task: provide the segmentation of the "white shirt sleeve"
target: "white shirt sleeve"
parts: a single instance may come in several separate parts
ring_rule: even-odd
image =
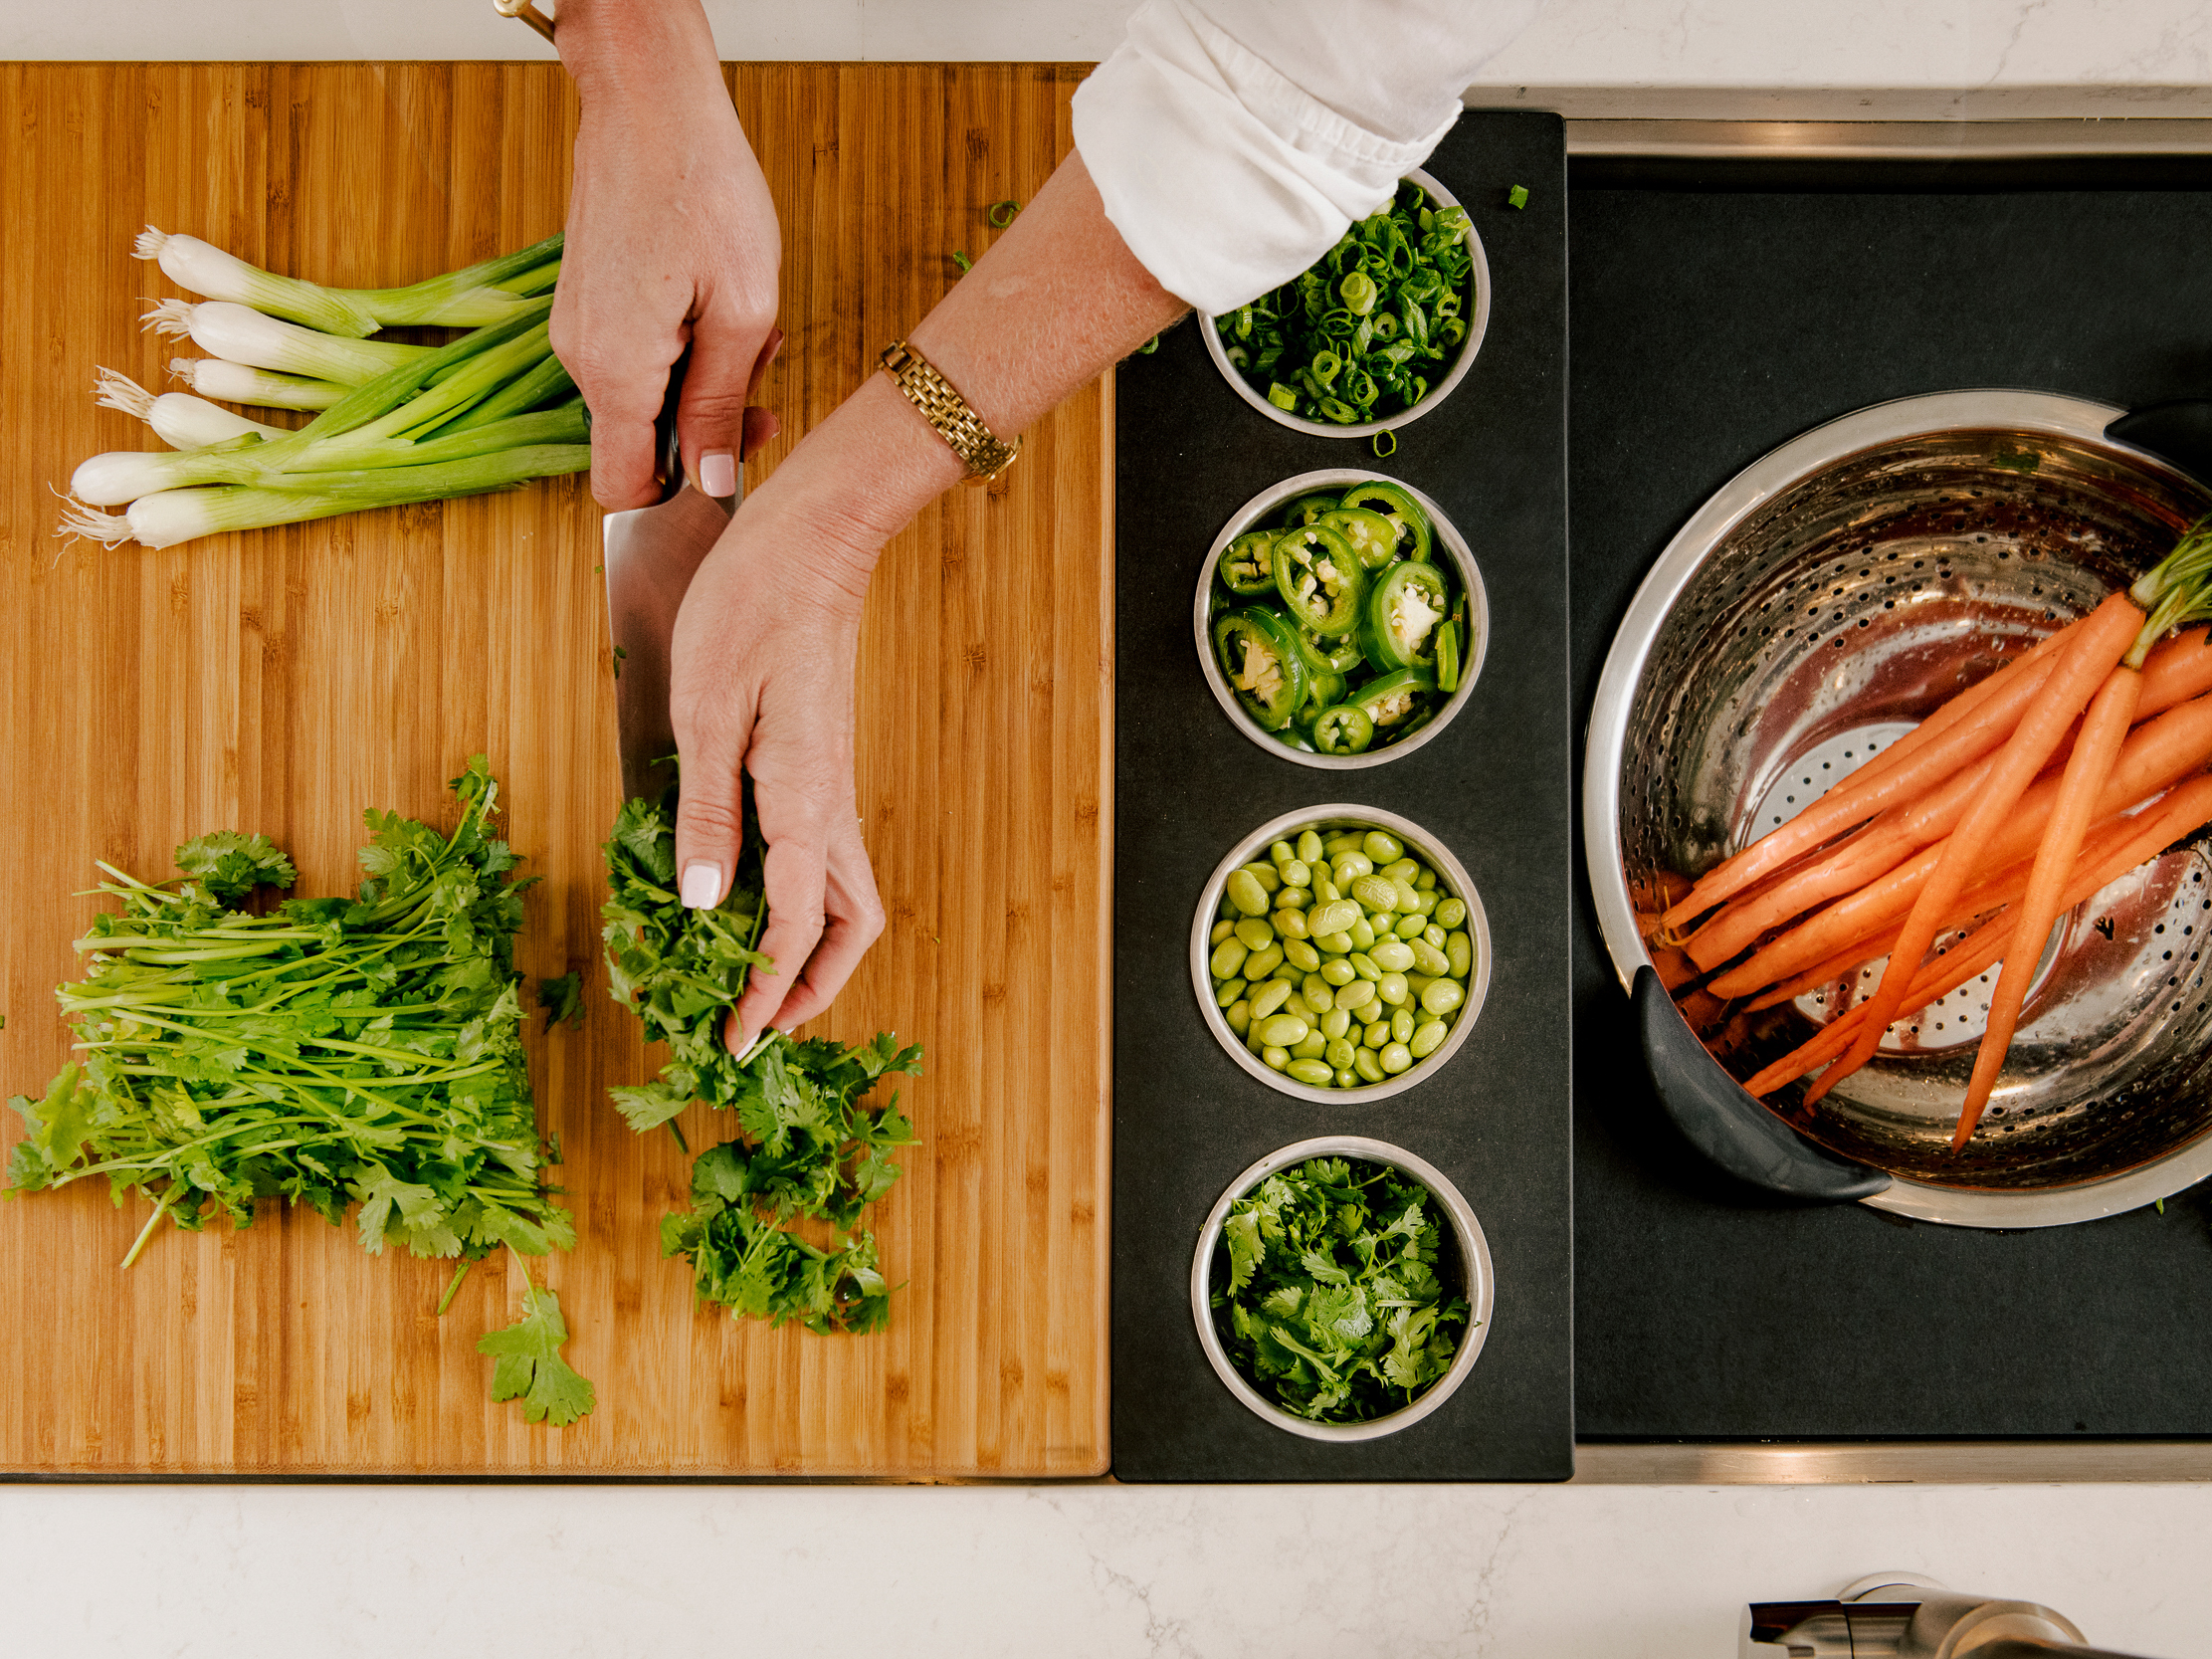
[[[1138,260],[1168,291],[1209,314],[1234,309],[1296,277],[1337,241],[1351,222],[1384,205],[1404,172],[1420,164],[1450,128],[1478,69],[1524,28],[1539,0],[1148,0],[1131,18],[1125,43],[1077,91],[1073,133],[1109,219]]]

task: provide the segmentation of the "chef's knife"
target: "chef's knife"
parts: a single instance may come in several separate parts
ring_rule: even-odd
[[[733,494],[727,498],[707,497],[686,483],[676,428],[676,412],[689,357],[689,347],[671,369],[664,404],[655,428],[656,475],[663,497],[655,507],[606,514],[603,528],[609,625],[615,658],[619,750],[624,798],[657,799],[674,776],[668,761],[677,749],[670,712],[670,658],[674,624],[691,579],[734,512],[743,490],[741,466]]]

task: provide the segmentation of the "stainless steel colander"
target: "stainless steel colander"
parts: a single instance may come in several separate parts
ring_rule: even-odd
[[[1982,390],[1901,400],[1847,416],[1787,444],[1731,481],[1676,536],[1636,595],[1605,666],[1588,737],[1584,807],[1589,870],[1607,946],[1625,986],[1649,963],[1636,913],[1653,910],[1662,872],[1694,876],[1789,816],[1966,685],[2152,565],[2212,503],[2204,487],[2155,456],[2105,435],[2121,410],[2044,394]],[[1794,1084],[1769,1105],[1806,1141],[1893,1178],[1865,1201],[1925,1219],[1981,1226],[2038,1226],[2113,1213],[2174,1192],[2212,1169],[2212,862],[2195,846],[2173,851],[2102,892],[2055,930],[1982,1130],[1960,1154],[1948,1148],[1997,969],[1891,1029],[1876,1060],[1807,1111]],[[1824,1016],[1826,990],[1768,1013],[1728,1062],[1738,1077],[1804,1039]]]

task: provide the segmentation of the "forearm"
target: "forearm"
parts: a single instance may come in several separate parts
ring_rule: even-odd
[[[1001,437],[1018,434],[1186,310],[1139,266],[1106,218],[1079,154],[1071,154],[1010,228],[907,337]],[[803,441],[760,489],[747,511],[791,513],[845,557],[840,579],[856,592],[864,587],[876,552],[923,507],[964,477],[964,465],[887,375],[876,374]]]
[[[712,33],[699,0],[559,0],[554,42],[586,107],[617,104],[640,108],[663,106],[672,99],[724,95]]]

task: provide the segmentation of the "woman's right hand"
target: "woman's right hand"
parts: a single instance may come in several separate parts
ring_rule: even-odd
[[[734,492],[736,462],[776,430],[774,415],[751,404],[775,350],[781,238],[771,198],[725,89],[709,30],[697,0],[562,0],[555,40],[582,98],[561,273],[550,321],[553,348],[580,388],[592,417],[592,490],[603,509],[649,506],[658,499],[652,427],[664,400],[668,370],[688,344],[693,348],[677,418],[686,472],[706,494],[726,497]]]

